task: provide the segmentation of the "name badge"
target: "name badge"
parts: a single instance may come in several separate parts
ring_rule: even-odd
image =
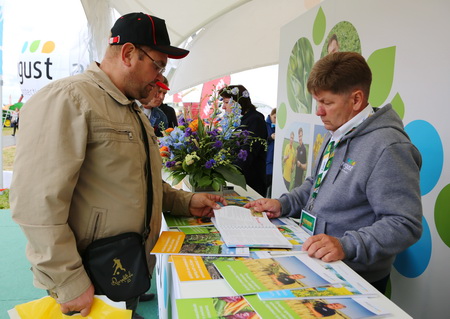
[[[300,217],[300,225],[308,234],[313,235],[314,233],[315,228],[316,224],[316,217],[304,210],[302,210]]]

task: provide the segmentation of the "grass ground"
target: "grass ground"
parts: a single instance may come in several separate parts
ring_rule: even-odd
[[[13,163],[16,147],[14,146],[11,146],[3,148],[3,170],[8,170],[12,171]],[[7,127],[9,128],[3,128],[2,135],[11,135],[13,130],[14,129]]]
[[[10,171],[14,170],[13,169],[13,164],[16,148],[16,146],[11,146],[3,148],[3,170]],[[9,190],[5,190],[5,191],[0,192],[0,209],[8,209],[10,208],[9,201]],[[2,131],[2,135],[11,135],[13,131],[13,129],[8,127],[4,127]]]

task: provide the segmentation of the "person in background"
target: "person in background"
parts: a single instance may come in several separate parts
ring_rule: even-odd
[[[291,188],[292,173],[293,173],[295,166],[295,150],[293,145],[294,139],[294,132],[291,131],[290,135],[289,144],[286,145],[284,150],[283,157],[283,179],[287,190],[289,191]]]
[[[143,112],[149,120],[150,124],[153,128],[156,136],[161,137],[163,136],[162,131],[168,128],[168,120],[166,116],[163,111],[156,106],[156,103],[153,102],[157,97],[160,93],[160,90],[164,90],[167,91],[168,87],[164,83],[160,82],[163,80],[163,76],[159,75],[155,84],[148,97],[138,100],[142,104]]]
[[[267,130],[263,114],[260,113],[252,103],[249,93],[243,85],[230,85],[219,90],[219,94],[223,99],[223,107],[226,112],[231,112],[232,105],[236,102],[240,104],[242,117],[240,129],[250,131],[251,135],[266,140],[267,138]],[[263,196],[266,194],[266,151],[265,146],[256,141],[251,147],[251,152],[249,144],[247,147],[248,155],[246,161],[238,161],[237,163],[246,179],[246,183],[257,192]]]
[[[335,52],[339,52],[340,48],[337,36],[336,34],[333,34],[330,38],[327,45],[327,50],[328,54],[331,53]]]
[[[18,131],[19,125],[19,113],[20,113],[19,109],[14,109],[11,113],[11,126],[13,127],[13,131],[12,136],[15,136],[16,132],[17,129]]]
[[[184,119],[183,118],[183,110],[179,109],[181,110],[179,110],[176,112],[177,122],[180,123],[180,120]]]
[[[295,169],[295,180],[294,185],[296,186],[300,186],[303,182],[303,178],[305,170],[306,172],[307,166],[307,154],[305,146],[303,142],[303,129],[300,127],[298,130],[298,140],[299,146],[298,144],[296,152]]]
[[[320,117],[325,127],[329,131],[319,152],[320,156],[312,170],[312,175],[300,186],[276,199],[261,199],[248,203],[245,207],[268,212],[269,218],[288,216],[300,218],[301,224],[313,234],[301,247],[310,256],[329,262],[342,260],[355,271],[381,292],[385,292],[393,262],[396,256],[419,240],[422,233],[422,210],[420,180],[421,155],[406,133],[402,121],[390,104],[375,109],[368,104],[372,75],[371,70],[363,57],[356,52],[334,52],[325,56],[314,65],[308,78],[307,87],[317,103],[316,115]]]
[[[172,107],[167,104],[163,103],[165,96],[170,89],[169,88],[169,84],[167,79],[164,75],[163,78],[162,83],[166,86],[164,87],[160,87],[158,96],[156,96],[160,98],[160,105],[157,107],[163,111],[166,116],[168,120],[168,126],[169,128],[173,128],[178,126],[178,119],[175,111],[173,107]]]
[[[267,117],[266,120],[267,134],[268,132],[267,143],[266,168],[266,184],[267,188],[266,197],[269,198],[271,197],[271,193],[273,174],[274,147],[275,141],[276,116],[276,109],[275,107]]]
[[[162,219],[162,211],[169,211],[173,214],[212,217],[214,208],[221,208],[216,202],[227,203],[222,196],[203,193],[192,193],[174,189],[162,180],[161,171],[162,164],[156,137],[147,120],[135,101],[146,98],[155,85],[157,76],[164,72],[168,58],[180,59],[186,56],[190,51],[171,46],[164,19],[141,13],[129,13],[119,18],[112,28],[106,53],[101,63],[93,62],[84,73],[51,82],[33,95],[21,109],[21,138],[17,146],[10,200],[13,220],[20,225],[28,240],[26,254],[32,266],[35,286],[46,290],[60,304],[62,313],[77,311],[84,317],[90,313],[94,297],[94,286],[83,265],[82,255],[87,246],[93,241],[128,232],[142,233],[148,204],[151,208],[150,233],[145,244],[149,273],[153,272],[156,260],[150,253],[159,236]],[[139,299],[126,300],[126,308],[133,310],[133,318],[143,318],[135,312]],[[148,185],[152,185],[152,201],[147,198]],[[148,154],[143,139],[148,139]],[[147,183],[147,175],[151,176],[151,184]],[[145,170],[149,164],[151,175]]]

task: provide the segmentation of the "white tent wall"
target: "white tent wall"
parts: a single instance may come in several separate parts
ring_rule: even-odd
[[[156,16],[165,19],[172,45],[178,46],[203,26],[216,18],[233,9],[251,0],[232,0],[219,2],[206,0],[175,0],[169,1],[109,0],[80,0],[83,6],[88,22],[91,35],[91,44],[92,60],[100,61],[103,56],[107,44],[106,40],[115,19],[114,9],[120,16],[131,12],[142,12]]]
[[[203,26],[221,16],[225,13],[233,10],[248,2],[254,2],[251,0],[232,0],[222,1],[200,0],[169,0],[165,1],[147,0],[101,0],[101,2],[108,2],[111,7],[117,10],[120,15],[132,12],[142,12],[156,16],[165,19],[172,44],[178,46],[190,36]]]
[[[95,1],[81,0],[88,21],[91,38],[91,55],[93,59],[99,61],[103,55],[111,25],[112,9],[116,10],[121,15],[131,12],[141,11],[165,19],[172,45],[183,46],[183,42],[191,52],[186,58],[179,61],[173,59],[169,65],[173,68],[168,75],[171,85],[172,94],[222,76],[263,66],[278,64],[280,28],[287,23],[307,10],[305,3],[315,4],[320,1],[280,0],[276,1],[270,0],[221,1],[197,0],[145,1],[99,0]],[[184,42],[201,29],[203,30],[190,42]]]
[[[306,9],[302,1],[283,0],[279,1],[266,0],[250,1],[237,9],[225,14],[204,27],[203,31],[193,40],[189,48],[191,52],[186,58],[180,61],[170,80],[172,91],[177,92],[201,83],[234,73],[278,63],[280,32],[281,27],[296,17],[302,14]]]
[[[108,36],[110,33],[111,27],[113,24],[113,14],[114,16],[113,8],[110,7],[108,1],[97,1],[81,0],[82,5],[85,13],[88,25],[88,41],[89,61],[101,61],[108,43]]]

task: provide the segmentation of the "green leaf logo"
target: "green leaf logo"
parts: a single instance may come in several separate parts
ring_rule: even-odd
[[[281,103],[277,110],[277,122],[278,126],[282,129],[285,127],[287,119],[287,108],[285,103]]]
[[[385,102],[392,88],[394,73],[396,46],[385,48],[373,52],[367,60],[367,62],[372,72],[372,84],[369,99],[369,103],[374,107],[379,107]]]
[[[30,52],[34,53],[35,52],[37,51],[40,45],[40,40],[36,40],[32,42],[30,46]]]
[[[325,34],[326,24],[326,18],[324,13],[321,7],[320,7],[316,16],[313,27],[313,40],[316,45],[319,45],[322,41]]]
[[[403,120],[405,111],[405,108],[404,103],[398,92],[394,97],[391,102],[393,108],[397,113],[402,120]]]

